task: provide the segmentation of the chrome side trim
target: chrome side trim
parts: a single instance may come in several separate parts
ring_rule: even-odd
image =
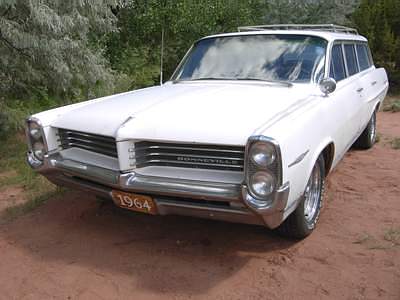
[[[288,165],[289,168],[301,162],[306,156],[309,152],[311,150],[308,150],[304,152],[305,153],[300,154],[300,156],[296,158],[293,162]]]

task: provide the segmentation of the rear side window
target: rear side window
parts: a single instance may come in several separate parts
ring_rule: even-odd
[[[330,77],[336,79],[334,80],[339,81],[345,78],[346,76],[344,62],[342,48],[340,44],[337,44],[332,47],[332,54],[330,70]]]
[[[358,71],[358,67],[355,54],[354,45],[352,44],[344,44],[345,57],[347,65],[348,73],[349,76],[356,74]]]
[[[356,47],[357,54],[360,70],[361,71],[362,71],[369,68],[370,66],[369,54],[368,52],[367,45],[365,44],[357,44]]]

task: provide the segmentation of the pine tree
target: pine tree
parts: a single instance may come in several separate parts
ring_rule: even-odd
[[[374,59],[376,65],[384,67],[389,72],[389,78],[392,90],[400,89],[400,4],[400,0],[363,0],[358,8],[354,13],[352,17],[355,24],[361,33],[369,39],[369,43]]]

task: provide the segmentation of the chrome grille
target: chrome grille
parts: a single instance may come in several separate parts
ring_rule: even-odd
[[[188,168],[209,169],[222,170],[243,171],[244,163],[244,155],[245,147],[241,146],[210,145],[200,144],[189,144],[167,143],[141,141],[135,143],[135,151],[136,167],[139,168],[149,166],[167,166]]]
[[[109,156],[117,158],[118,157],[116,143],[115,138],[111,137],[87,133],[77,131],[73,131],[59,128],[58,131],[60,144],[63,149],[66,149],[74,147],[79,148]]]

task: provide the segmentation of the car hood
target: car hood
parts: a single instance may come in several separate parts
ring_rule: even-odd
[[[59,116],[51,125],[55,127],[114,137],[118,140],[134,139],[141,140],[153,140],[244,145],[249,137],[259,129],[280,116],[284,115],[293,104],[306,99],[310,95],[308,85],[295,85],[291,87],[261,83],[199,83],[169,83],[162,86],[144,89],[104,98],[73,109]]]

